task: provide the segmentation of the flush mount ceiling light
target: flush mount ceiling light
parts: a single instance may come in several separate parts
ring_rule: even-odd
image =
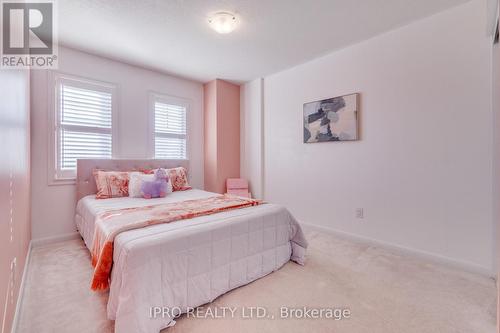
[[[227,34],[235,30],[238,22],[236,15],[232,13],[228,12],[218,12],[209,17],[208,21],[212,29],[221,34]]]

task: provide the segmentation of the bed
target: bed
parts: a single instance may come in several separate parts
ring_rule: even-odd
[[[278,269],[290,260],[303,265],[307,243],[300,226],[290,213],[282,206],[266,203],[257,206],[238,209],[122,232],[114,239],[113,262],[107,309],[108,318],[115,321],[115,333],[157,332],[175,323],[173,309],[178,309],[182,312],[207,303],[230,290],[249,283]],[[124,208],[143,207],[151,204],[153,199],[155,204],[179,202],[187,200],[208,198],[219,195],[196,189],[174,192],[163,198],[154,199],[130,198],[95,199],[96,187],[92,174],[93,169],[127,171],[161,167],[169,168],[182,166],[189,170],[188,161],[166,160],[77,160],[77,206],[75,220],[77,228],[90,251],[94,234],[94,225],[97,215],[107,211]],[[168,309],[160,315],[153,315],[153,308]]]

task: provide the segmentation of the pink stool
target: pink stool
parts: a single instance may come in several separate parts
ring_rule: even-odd
[[[238,178],[228,178],[226,182],[227,192],[229,194],[238,196],[251,198],[251,194],[249,191],[248,185],[248,181],[244,179]]]

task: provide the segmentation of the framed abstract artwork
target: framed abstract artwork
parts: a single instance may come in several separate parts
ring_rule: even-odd
[[[351,141],[358,140],[358,101],[359,93],[346,95],[303,104],[304,138],[304,143],[310,143],[334,141]]]

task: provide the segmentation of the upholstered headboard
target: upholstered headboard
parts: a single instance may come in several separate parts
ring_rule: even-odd
[[[187,168],[189,177],[189,161],[185,160],[148,159],[96,159],[77,159],[77,175],[76,179],[77,195],[77,201],[83,197],[98,192],[93,174],[93,170],[95,169],[119,171],[130,171],[148,169],[152,169],[161,167],[166,168],[172,168],[181,166]]]

